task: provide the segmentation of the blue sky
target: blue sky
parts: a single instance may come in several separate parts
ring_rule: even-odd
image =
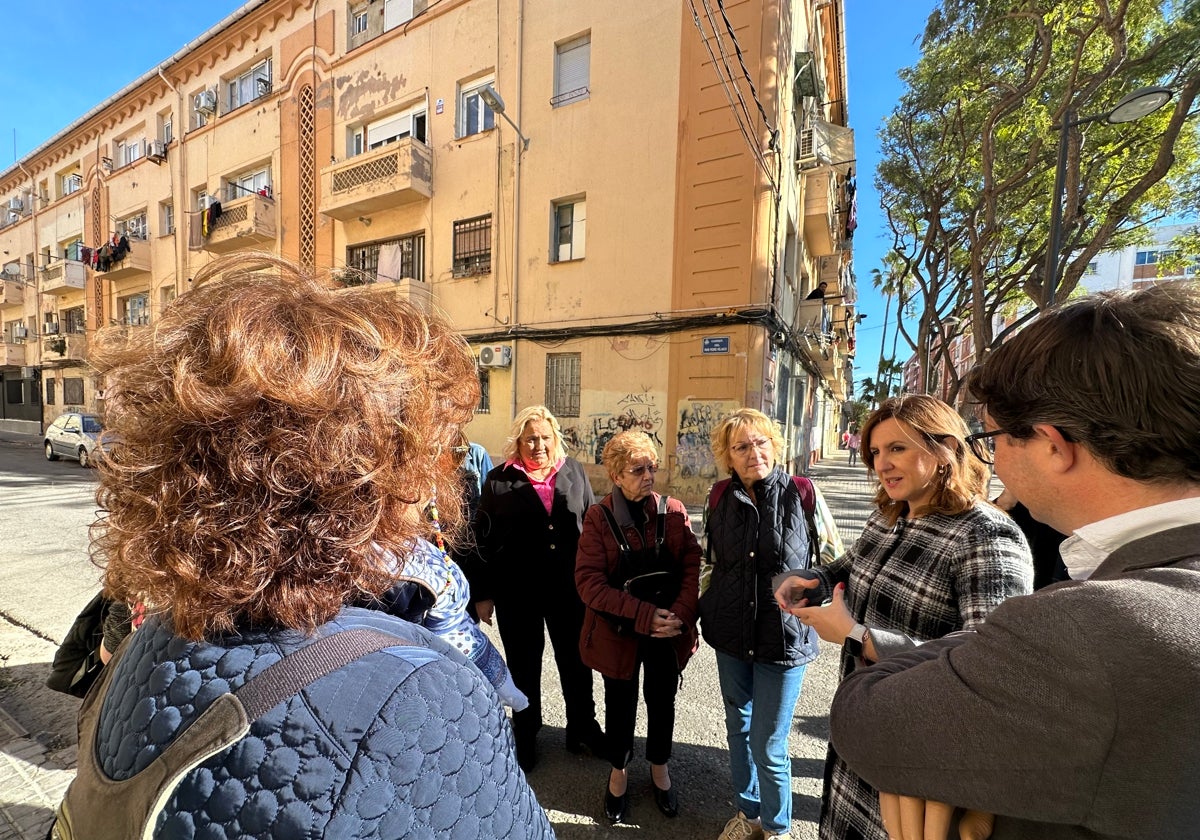
[[[10,60],[7,72],[0,74],[0,170],[6,169],[69,124],[153,68],[244,4],[241,0],[152,3],[116,15],[110,5],[89,0],[44,0],[12,5],[5,18],[7,42],[16,46],[11,58],[36,52],[35,63]],[[878,156],[877,129],[901,93],[896,71],[915,62],[919,56],[916,44],[934,0],[845,0],[850,122],[856,132],[859,224],[854,241],[854,262],[859,281],[860,311],[869,315],[859,328],[856,382],[875,373],[883,330],[884,300],[870,287],[870,268],[879,267],[889,244],[872,179]],[[897,355],[907,357],[903,347]]]

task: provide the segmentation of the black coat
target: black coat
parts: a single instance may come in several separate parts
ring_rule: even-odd
[[[755,485],[757,506],[736,474],[708,518],[709,557],[713,565],[710,583],[699,604],[702,636],[713,649],[744,660],[796,666],[812,661],[819,651],[817,634],[793,616],[778,609],[770,583],[777,573],[809,567],[808,534],[800,495],[790,476],[777,465],[767,477]]]
[[[575,560],[584,514],[596,501],[589,481],[580,463],[568,457],[556,475],[552,510],[549,515],[525,473],[515,466],[497,466],[486,477],[475,521],[475,534],[482,562],[466,570],[471,587],[473,600],[515,601],[524,598],[579,597],[575,585]]]

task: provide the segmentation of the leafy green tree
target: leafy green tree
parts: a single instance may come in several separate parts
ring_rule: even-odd
[[[1193,112],[1200,83],[1200,0],[987,0],[942,0],[927,22],[920,61],[900,73],[907,89],[881,130],[883,156],[876,178],[902,270],[913,284],[916,330],[901,332],[919,358],[926,381],[940,361],[945,365],[950,393],[957,393],[959,377],[949,353],[952,339],[969,331],[979,358],[1022,322],[994,329],[1004,316],[1022,308],[1030,318],[1049,301],[1051,286],[1044,275],[1060,126],[1067,118],[1106,113],[1127,93],[1144,85],[1165,85],[1175,92],[1169,105],[1132,124],[1114,125],[1092,120],[1070,129],[1063,220],[1063,266],[1053,297],[1065,300],[1099,250],[1138,241],[1147,227],[1200,195],[1200,138]]]

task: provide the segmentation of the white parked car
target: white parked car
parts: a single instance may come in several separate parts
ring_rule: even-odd
[[[61,456],[76,459],[82,467],[90,466],[98,455],[104,455],[99,439],[102,428],[100,420],[95,415],[70,412],[60,416],[47,428],[44,438],[44,449],[47,460],[52,461],[56,460]]]

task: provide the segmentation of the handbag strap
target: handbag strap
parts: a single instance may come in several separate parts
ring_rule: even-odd
[[[335,633],[288,654],[245,683],[233,692],[245,709],[247,718],[252,721],[260,717],[280,703],[298,693],[307,686],[368,654],[390,647],[413,644],[394,635],[379,630],[360,628]]]

